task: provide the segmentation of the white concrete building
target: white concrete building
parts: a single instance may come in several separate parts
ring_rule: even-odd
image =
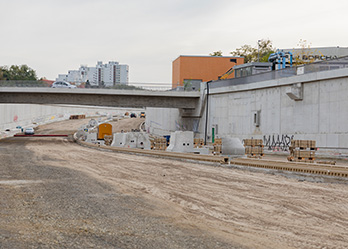
[[[111,61],[107,64],[102,64],[102,62],[98,62],[97,67],[97,73],[98,75],[97,80],[98,78],[98,83],[104,83],[104,85],[108,87],[113,86],[120,84],[128,84],[128,73],[129,69],[128,65],[121,65],[117,62]]]
[[[127,65],[119,64],[119,62],[111,61],[107,64],[103,64],[102,61],[98,61],[96,67],[87,67],[87,65],[81,65],[78,70],[69,70],[67,74],[59,74],[56,80],[60,80],[67,81],[71,83],[79,84],[84,83],[88,80],[91,85],[99,86],[103,85],[107,87],[111,87],[120,84],[127,85],[129,81],[129,66]]]
[[[70,70],[68,71],[67,80],[68,82],[81,83],[82,83],[81,80],[81,75],[79,70]]]
[[[316,61],[327,60],[336,59],[340,57],[347,56],[348,56],[348,47],[342,47],[336,46],[338,47],[323,47],[303,48],[281,49],[279,49],[285,52],[291,52],[293,55],[295,61],[299,56],[301,60],[306,61]]]
[[[59,74],[57,78],[56,77],[56,81],[68,81],[68,74]]]

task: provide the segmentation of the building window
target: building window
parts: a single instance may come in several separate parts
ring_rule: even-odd
[[[255,127],[259,127],[260,125],[260,114],[261,110],[256,110],[258,111],[254,111],[253,114],[253,122]]]

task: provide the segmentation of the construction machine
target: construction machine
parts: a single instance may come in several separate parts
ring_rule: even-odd
[[[272,70],[276,70],[283,69],[287,67],[292,67],[293,56],[291,52],[284,52],[282,49],[280,52],[279,48],[275,53],[270,54],[269,59],[268,57],[268,62],[270,62],[273,64],[272,69]],[[276,65],[278,65],[278,68],[276,68]]]

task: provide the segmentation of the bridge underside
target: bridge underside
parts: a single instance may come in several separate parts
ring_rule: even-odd
[[[97,91],[92,91],[76,89],[45,89],[40,91],[32,89],[27,90],[23,89],[0,89],[0,103],[38,104],[55,104],[78,105],[98,106],[117,107],[139,108],[150,107],[172,108],[187,109],[195,109],[199,102],[200,97],[199,94],[192,93],[189,95],[182,92],[165,92],[161,93],[157,92],[127,92],[107,90]]]

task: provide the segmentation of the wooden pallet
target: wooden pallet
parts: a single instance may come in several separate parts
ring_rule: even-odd
[[[321,164],[336,165],[336,161],[316,161],[316,163]]]
[[[314,160],[306,159],[295,159],[292,161],[297,162],[312,163],[316,162]]]
[[[256,156],[262,156],[260,157],[264,156],[264,153],[249,153],[245,155]]]
[[[306,149],[311,150],[317,150],[317,147],[297,147],[301,150],[308,150]]]
[[[262,160],[257,160],[250,158],[236,158],[230,160],[230,164],[252,167],[256,167],[260,168],[277,170],[288,171],[292,171],[296,173],[306,173],[318,175],[322,175],[338,177],[343,177],[348,178],[348,168],[344,167],[336,166],[321,164],[310,164],[306,162],[300,161],[302,162],[294,162],[288,163],[290,162],[273,161],[264,159]]]
[[[313,163],[315,162],[315,158],[313,157],[314,158],[308,157],[310,158],[304,157],[298,157],[288,156],[287,159],[288,161],[301,162],[306,162]]]
[[[248,158],[255,158],[262,159],[262,156],[260,155],[247,155]]]
[[[86,118],[85,115],[70,115],[69,119],[85,119]]]
[[[113,140],[113,136],[111,135],[105,135],[104,138],[105,144],[106,146],[110,146],[111,145]]]

